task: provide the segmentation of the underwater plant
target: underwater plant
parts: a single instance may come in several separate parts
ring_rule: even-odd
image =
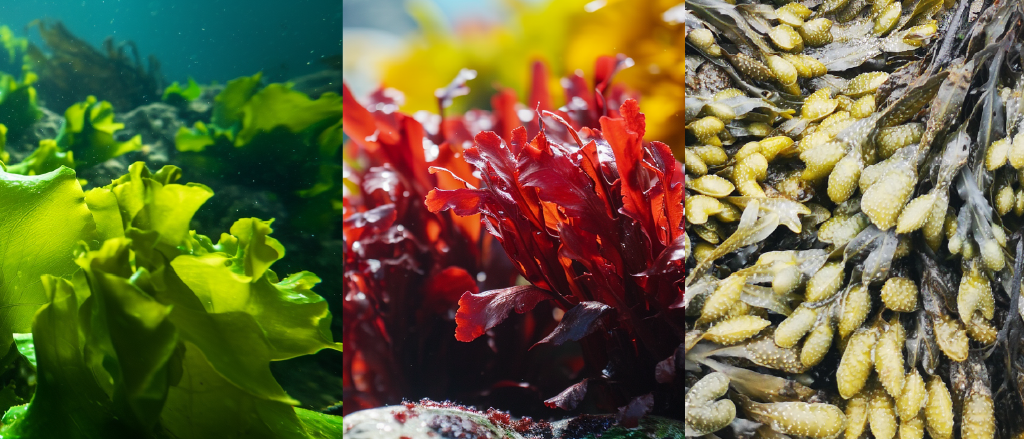
[[[0,145],[0,160],[6,161],[11,157],[3,150],[9,139],[13,141],[21,138],[42,115],[41,111],[36,101],[36,90],[32,84],[35,79],[35,75],[27,74],[24,80],[20,82],[13,76],[0,72],[0,127],[0,136],[4,137]]]
[[[65,108],[85,99],[91,95],[110,102],[119,112],[160,100],[163,80],[159,70],[159,63],[154,56],[148,56],[147,65],[143,65],[138,49],[132,41],[115,44],[111,36],[103,42],[103,51],[98,50],[74,35],[59,21],[49,22],[37,20],[29,25],[37,28],[50,53],[45,53],[43,49],[30,41],[24,53],[24,67],[38,76],[39,98],[50,108]]]
[[[573,410],[586,398],[605,412],[621,407],[620,421],[629,427],[648,412],[681,415],[681,382],[672,390],[675,353],[681,342],[682,264],[678,246],[682,244],[682,170],[665,144],[643,142],[643,118],[626,88],[611,85],[611,77],[630,62],[621,57],[599,57],[592,86],[579,74],[562,81],[574,105],[552,109],[546,65],[535,62],[528,105],[519,104],[514,93],[506,89],[492,99],[493,112],[473,110],[463,115],[443,115],[453,98],[470,92],[464,83],[475,75],[465,70],[436,94],[441,117],[420,113],[414,118],[397,111],[396,90],[380,90],[362,105],[345,89],[345,132],[367,163],[346,160],[346,174],[352,187],[346,195],[346,265],[346,352],[346,387],[381,383],[399,343],[417,344],[396,335],[413,320],[395,312],[416,310],[418,324],[424,307],[410,304],[436,301],[433,296],[443,293],[445,298],[433,312],[448,312],[448,338],[468,342],[485,335],[498,357],[518,365],[524,350],[576,341],[583,347],[577,368],[586,379],[544,395],[549,407]],[[500,243],[513,264],[453,268],[437,263],[458,255],[485,255]],[[517,343],[507,349],[503,344],[508,328],[497,325],[514,310],[527,317],[527,330],[514,331]],[[420,283],[429,272],[448,280],[441,291],[432,282]],[[456,246],[466,239],[491,245],[459,252]],[[483,269],[475,279],[462,271]],[[456,224],[465,234],[451,232],[448,224]],[[512,287],[515,272],[523,278]],[[413,383],[419,374],[409,370]]]
[[[85,101],[74,104],[65,111],[65,118],[55,141],[62,150],[70,152],[73,156],[75,165],[85,167],[92,166],[129,152],[136,151],[142,148],[141,135],[137,134],[127,141],[115,141],[114,136],[115,132],[124,128],[124,123],[114,122],[114,112],[112,104],[107,101],[97,101],[94,96],[88,96]]]
[[[35,84],[36,77],[30,73],[26,73],[21,81],[10,75],[0,73],[0,121],[7,129],[6,135],[13,139],[21,138],[42,115],[37,103]]]
[[[124,154],[142,149],[141,134],[124,141],[117,141],[114,137],[115,133],[124,128],[124,124],[114,121],[114,113],[111,104],[106,101],[97,102],[94,96],[89,96],[86,101],[78,103],[68,108],[55,139],[41,139],[37,148],[16,163],[7,162],[11,157],[0,149],[0,161],[7,163],[7,172],[24,175],[37,175],[44,174],[64,166],[70,168],[88,168]],[[0,132],[6,133],[6,125],[0,125]]]
[[[290,89],[288,85],[276,83],[261,87],[261,73],[248,77],[242,77],[228,82],[225,88],[215,96],[211,118],[208,123],[197,121],[192,128],[181,127],[175,139],[180,161],[191,169],[201,170],[206,176],[222,176],[224,180],[243,182],[252,187],[276,192],[295,214],[292,226],[307,233],[323,233],[333,228],[337,218],[335,206],[341,190],[337,177],[340,171],[336,156],[342,142],[342,99],[337,94],[328,92],[314,100],[302,93]]]
[[[75,164],[72,153],[63,150],[58,146],[56,141],[51,139],[44,139],[40,141],[39,146],[35,149],[27,156],[17,163],[6,165],[6,171],[13,174],[27,175],[27,176],[44,174],[60,168],[62,166],[74,169]],[[0,155],[0,161],[5,158]]]
[[[35,367],[37,382],[29,404],[14,406],[4,414],[0,435],[13,438],[71,437],[92,438],[126,438],[169,437],[192,438],[255,437],[335,438],[341,435],[341,418],[292,407],[298,403],[286,394],[270,371],[268,363],[342,347],[331,340],[328,304],[311,289],[321,280],[307,271],[280,278],[270,267],[285,255],[283,246],[271,236],[271,220],[241,219],[216,242],[189,229],[190,218],[213,194],[209,188],[195,183],[177,184],[182,170],[170,165],[153,174],[140,161],[130,166],[129,173],[107,186],[83,192],[73,170],[65,167],[32,177],[0,172],[0,195],[7,206],[0,218],[0,274],[0,296],[5,314],[1,336]],[[7,401],[22,388],[3,391]]]
[[[161,100],[174,106],[181,107],[190,102],[200,97],[202,93],[202,88],[195,82],[193,78],[189,77],[186,86],[182,87],[176,80],[164,89]]]
[[[472,119],[452,118],[425,126],[411,116],[397,112],[397,93],[385,90],[371,95],[364,107],[344,86],[343,95],[347,107],[345,128],[353,140],[345,147],[345,218],[344,222],[345,252],[343,333],[349,348],[344,355],[346,413],[398,402],[411,395],[470,399],[474,393],[521,392],[536,400],[532,391],[512,384],[521,381],[546,389],[528,357],[518,353],[539,330],[552,327],[550,312],[528,314],[522,328],[492,333],[487,344],[464,344],[451,337],[458,297],[467,290],[478,291],[479,286],[502,286],[512,284],[516,272],[493,238],[483,232],[478,218],[461,218],[446,212],[430,213],[423,201],[434,186],[457,188],[460,180],[479,182],[467,165],[457,159],[476,124],[498,124],[502,116],[478,112]],[[430,165],[450,167],[454,174],[430,174]],[[436,146],[425,152],[424,144]],[[379,130],[383,135],[366,137]]]
[[[1020,216],[1024,211],[1019,168],[1024,168],[1024,76],[1020,65],[1024,26],[1024,5],[1016,1],[827,1],[813,5],[806,3],[733,5],[719,0],[689,0],[666,16],[686,27],[687,70],[686,221],[687,238],[686,323],[686,436],[794,435],[819,438],[852,437],[952,438],[956,429],[962,438],[1017,437],[1023,432],[1024,382],[1021,378],[1020,333],[1024,317],[1019,306],[1024,255]]]
[[[495,335],[493,344],[504,361],[491,362],[487,345],[460,344],[449,336],[454,327],[451,310],[464,289],[477,291],[478,279],[491,284],[512,283],[513,273],[508,263],[487,239],[481,239],[478,226],[427,211],[413,181],[395,171],[391,162],[378,153],[370,156],[374,166],[350,170],[349,181],[359,186],[351,196],[345,198],[347,215],[343,224],[345,240],[345,268],[343,274],[343,334],[349,347],[344,354],[345,413],[400,402],[409,395],[448,395],[501,390],[492,376],[504,373],[510,383],[517,379],[510,373],[523,359],[508,354],[509,347],[521,344],[515,335]],[[483,371],[487,376],[477,377]]]
[[[0,25],[0,43],[7,52],[7,58],[0,62],[0,71],[11,74],[22,72],[26,70],[23,57],[28,48],[28,38],[16,36],[12,30],[6,25]]]
[[[555,128],[549,133],[543,121],[540,133],[528,142],[525,128],[516,128],[508,145],[494,133],[477,134],[474,147],[464,151],[464,158],[480,172],[487,184],[480,189],[470,185],[454,190],[435,189],[427,196],[427,207],[434,211],[451,209],[458,215],[483,215],[487,231],[497,237],[523,277],[532,284],[476,293],[466,292],[459,300],[455,338],[469,342],[504,320],[513,309],[521,313],[548,299],[566,312],[559,325],[539,343],[561,343],[580,340],[602,327],[603,343],[591,345],[592,339],[583,344],[587,360],[598,364],[617,363],[614,372],[582,381],[546,403],[572,410],[594,382],[608,379],[613,390],[633,399],[620,409],[624,424],[631,425],[655,406],[654,394],[636,395],[654,387],[656,363],[671,360],[681,328],[674,326],[670,308],[681,303],[681,265],[670,246],[682,244],[682,173],[667,146],[658,142],[642,143],[644,122],[635,100],[627,100],[621,108],[622,118],[601,117],[601,130],[576,131],[555,115],[547,121]]]

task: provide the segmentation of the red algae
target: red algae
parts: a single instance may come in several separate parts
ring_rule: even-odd
[[[404,410],[397,410],[393,412],[393,416],[396,421],[402,424],[406,423],[409,419],[420,416],[415,410],[416,404],[411,402],[403,402]]]
[[[490,421],[498,425],[505,426],[510,426],[512,421],[509,413],[494,409],[495,408],[490,408],[484,413]]]
[[[549,423],[545,421],[535,421],[530,417],[524,417],[514,421],[509,413],[492,408],[489,408],[485,413],[488,419],[497,425],[531,437],[535,436],[540,437],[551,437],[550,433],[551,427]]]
[[[510,413],[489,407],[484,413],[476,409],[449,401],[435,401],[428,399],[422,399],[418,403],[404,402],[405,407],[410,410],[417,405],[424,408],[436,408],[457,410],[484,416],[497,427],[514,431],[530,439],[550,439],[554,438],[551,424],[546,421],[535,421],[530,417],[525,417],[518,419],[513,419]],[[410,417],[417,415],[412,412]],[[450,436],[460,438],[463,436]],[[471,439],[471,436],[464,436]]]

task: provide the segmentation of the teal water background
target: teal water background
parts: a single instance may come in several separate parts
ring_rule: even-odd
[[[8,25],[18,36],[28,35],[35,44],[41,43],[37,29],[26,30],[24,26],[36,19],[61,20],[73,34],[100,48],[106,36],[113,36],[116,42],[133,40],[144,58],[153,53],[161,63],[161,70],[167,81],[184,81],[189,75],[202,83],[215,80],[221,82],[262,70],[269,81],[280,81],[325,69],[320,58],[342,54],[342,0],[298,0],[278,1],[255,0],[0,0],[0,24]]]

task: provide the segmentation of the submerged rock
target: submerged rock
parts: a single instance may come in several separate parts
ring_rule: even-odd
[[[603,439],[660,439],[679,438],[683,436],[683,424],[679,421],[653,416],[644,417],[637,428],[625,428],[615,425],[614,415],[584,415],[554,422],[534,421],[530,418],[515,420],[507,413],[492,409],[483,412],[448,402],[440,403],[428,400],[423,400],[418,403],[408,403],[355,412],[345,417],[345,438],[350,439],[519,439],[579,439],[599,437]]]

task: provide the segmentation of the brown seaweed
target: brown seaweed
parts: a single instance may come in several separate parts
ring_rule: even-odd
[[[102,51],[93,47],[83,40],[75,36],[59,21],[51,23],[38,20],[29,25],[37,27],[50,53],[46,54],[42,48],[30,43],[26,53],[26,65],[38,75],[37,89],[40,101],[50,108],[65,108],[92,95],[112,103],[117,111],[126,111],[142,105],[160,100],[163,81],[156,58],[150,55],[145,66],[137,47],[132,41],[114,42],[113,37],[109,37],[104,41]]]

